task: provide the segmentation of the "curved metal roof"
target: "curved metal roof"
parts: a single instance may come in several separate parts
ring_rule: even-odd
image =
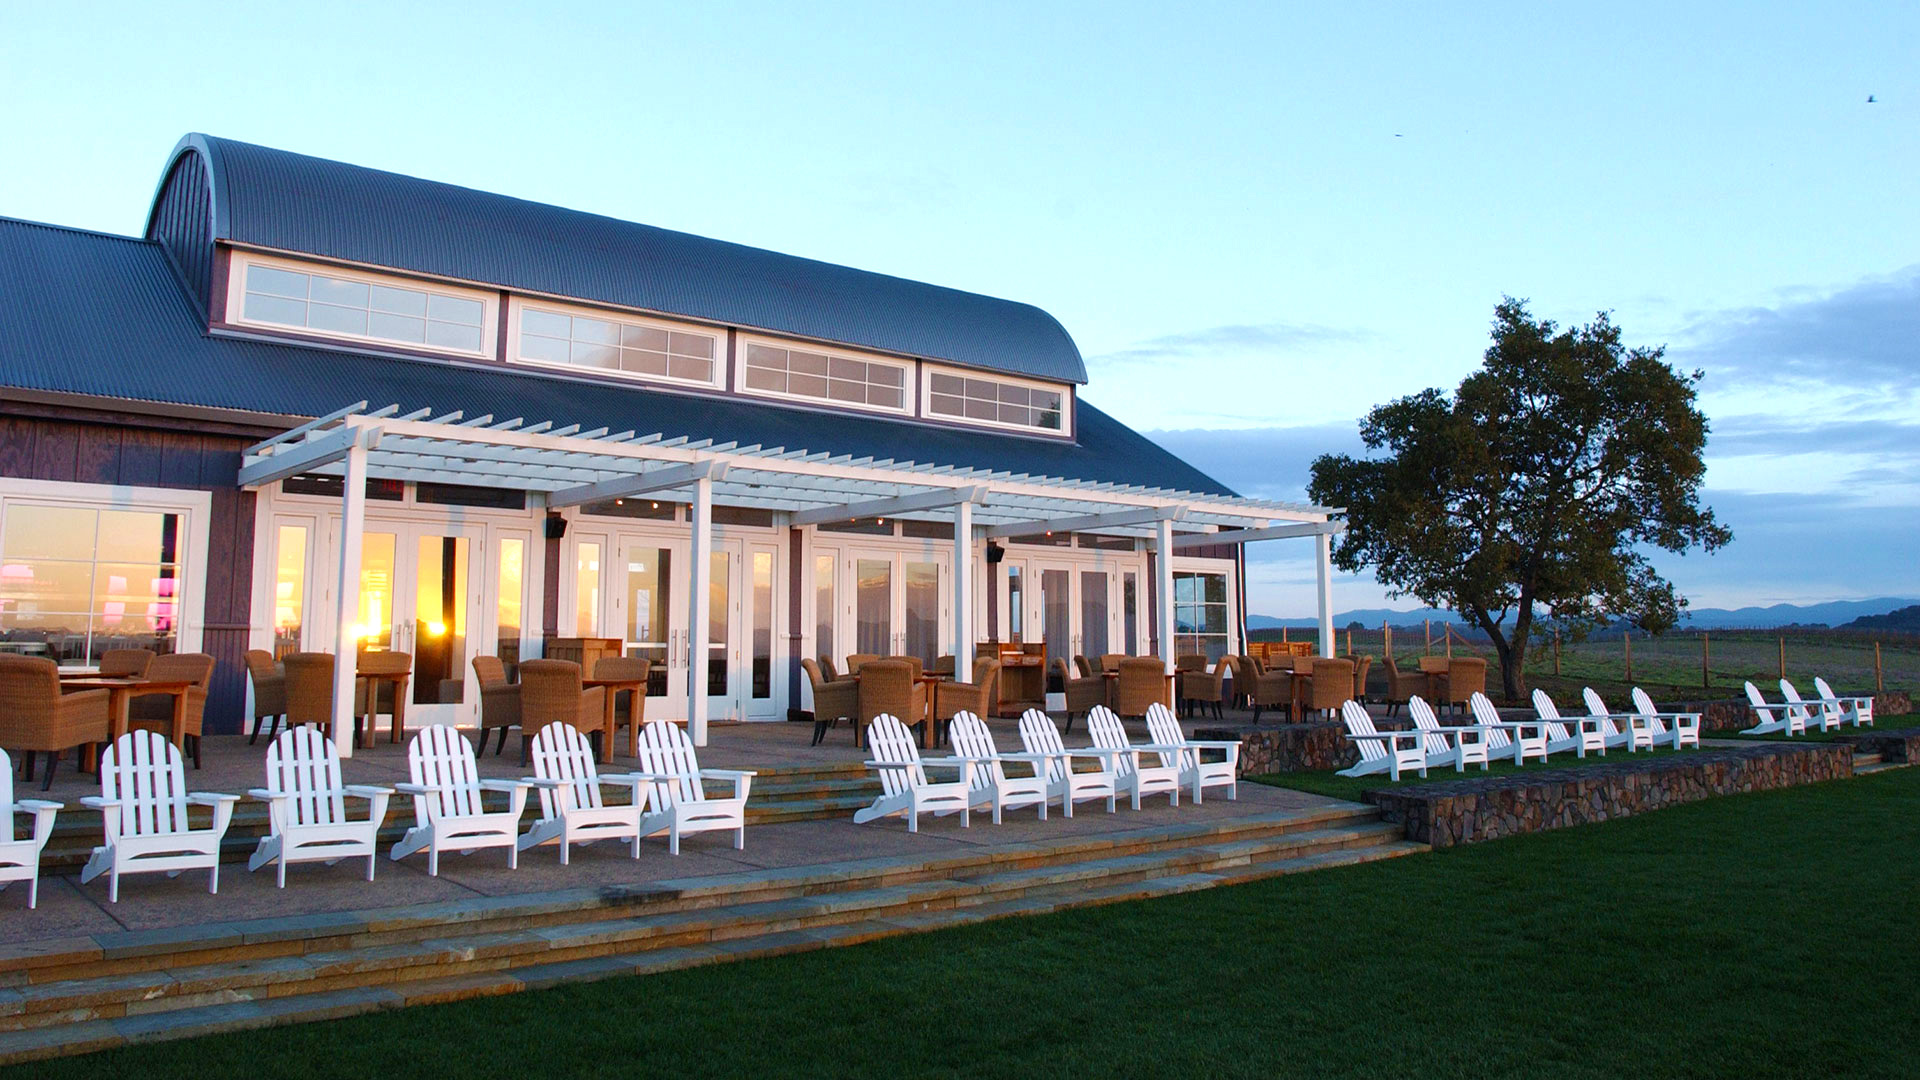
[[[1058,321],[1037,307],[592,214],[201,134],[181,139],[163,177],[182,153],[203,154],[210,176],[214,239],[707,320],[1044,379],[1085,384],[1085,367],[1076,345]]]

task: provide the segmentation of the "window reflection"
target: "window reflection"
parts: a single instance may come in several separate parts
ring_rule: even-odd
[[[183,595],[179,549],[182,515],[175,513],[8,502],[0,529],[0,650],[45,656],[67,664],[88,664],[108,649],[142,648],[160,652],[174,651]]]

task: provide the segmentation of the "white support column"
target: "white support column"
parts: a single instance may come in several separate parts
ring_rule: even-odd
[[[964,501],[955,505],[952,579],[953,593],[953,629],[956,678],[962,681],[971,681],[975,651],[975,635],[972,621],[973,549],[972,503]]]
[[[353,434],[344,462],[343,496],[337,588],[335,594],[335,661],[332,709],[334,741],[341,758],[350,758],[354,751],[354,692],[357,670],[357,624],[365,513],[365,492],[367,480],[367,441],[364,429],[350,428]]]
[[[1156,559],[1156,590],[1160,653],[1167,673],[1174,674],[1176,661],[1174,638],[1175,632],[1173,570],[1171,563],[1173,548],[1173,523],[1170,519],[1157,522]]]
[[[1325,533],[1315,535],[1315,558],[1318,600],[1318,619],[1321,656],[1334,657],[1337,652],[1334,633],[1330,585],[1331,569],[1330,562],[1332,535]]]
[[[708,697],[707,688],[710,664],[710,588],[712,541],[712,479],[702,477],[693,484],[690,584],[690,615],[687,639],[689,652],[688,719],[689,734],[696,748],[707,746]]]

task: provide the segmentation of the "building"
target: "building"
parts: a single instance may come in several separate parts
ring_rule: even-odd
[[[609,638],[656,662],[649,716],[685,717],[703,742],[708,718],[775,721],[807,705],[797,658],[857,653],[955,655],[963,672],[980,643],[1041,640],[1050,654],[1227,652],[1240,646],[1243,541],[1318,536],[1323,640],[1331,642],[1325,559],[1334,510],[1244,499],[1084,401],[1085,369],[1073,340],[1054,318],[1031,306],[219,138],[187,135],[167,162],[141,239],[0,218],[0,647],[81,663],[120,643],[212,653],[220,662],[208,729],[237,731],[245,705],[243,651],[391,647],[415,655],[409,714],[421,722],[472,718],[472,656],[534,657],[554,638]]]

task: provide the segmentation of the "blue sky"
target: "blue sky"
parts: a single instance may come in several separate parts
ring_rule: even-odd
[[[1573,322],[1608,308],[1635,344],[1667,343],[1677,365],[1706,370],[1702,401],[1713,421],[1708,497],[1738,537],[1721,555],[1668,561],[1670,574],[1703,607],[1916,593],[1914,529],[1920,525],[1920,199],[1920,6],[1888,5],[1477,5],[1465,13],[1411,5],[456,5],[9,5],[0,17],[0,124],[14,167],[0,174],[0,214],[136,233],[165,154],[182,132],[201,130],[1032,302],[1060,317],[1089,359],[1089,397],[1248,493],[1298,498],[1314,453],[1354,447],[1354,420],[1378,400],[1456,381],[1477,363],[1500,294],[1530,297],[1537,314]],[[1268,544],[1254,556],[1252,610],[1300,615],[1312,604],[1305,545]],[[1342,579],[1340,607],[1379,604],[1377,584]]]

